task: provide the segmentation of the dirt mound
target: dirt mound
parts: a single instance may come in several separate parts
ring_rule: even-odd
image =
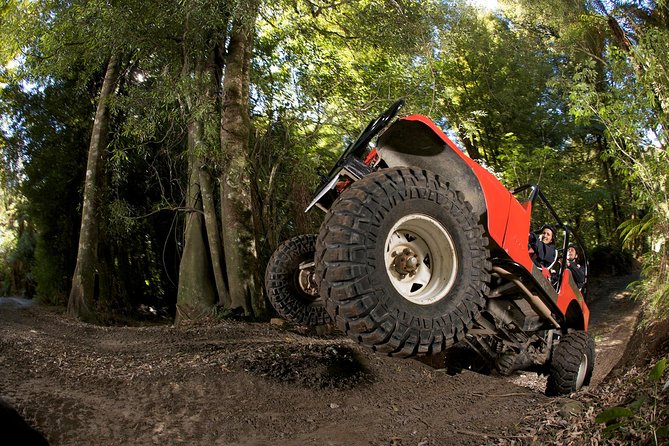
[[[374,374],[364,366],[358,352],[351,347],[338,344],[330,345],[284,345],[268,347],[259,351],[255,356],[242,358],[241,363],[243,369],[258,376],[281,383],[289,383],[312,389],[351,389],[372,383],[374,379]]]
[[[646,324],[635,331],[628,344],[622,359],[613,373],[619,374],[624,372],[624,370],[633,367],[641,367],[646,366],[658,357],[666,356],[669,352],[669,319],[659,320]]]

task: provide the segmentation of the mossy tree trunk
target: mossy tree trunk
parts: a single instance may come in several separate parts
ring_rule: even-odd
[[[225,162],[221,179],[221,202],[223,242],[224,246],[226,269],[232,309],[241,309],[247,315],[252,314],[254,304],[261,311],[265,306],[262,297],[262,292],[253,279],[251,260],[257,256],[251,242],[252,236],[248,230],[248,217],[252,216],[250,198],[248,188],[248,146],[250,134],[250,120],[248,107],[249,95],[249,75],[254,26],[259,4],[256,0],[247,2],[233,22],[225,65],[223,85],[223,102],[221,114],[221,146]]]

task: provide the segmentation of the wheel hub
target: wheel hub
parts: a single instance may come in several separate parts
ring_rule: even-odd
[[[299,271],[297,279],[300,288],[308,295],[314,297],[318,297],[318,287],[316,283],[315,276],[315,267],[314,262],[304,262],[299,265]]]
[[[413,276],[415,275],[421,263],[416,253],[409,248],[405,248],[400,251],[393,251],[390,256],[394,257],[393,264],[395,271],[399,274],[401,278],[405,277],[406,275]]]
[[[459,267],[455,245],[452,237],[443,224],[433,217],[421,214],[410,214],[399,219],[390,230],[385,243],[385,263],[389,281],[398,293],[405,299],[415,304],[422,305],[432,304],[444,298],[454,285]]]

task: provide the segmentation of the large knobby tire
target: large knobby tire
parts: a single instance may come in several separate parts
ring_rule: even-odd
[[[295,237],[286,241],[277,248],[268,262],[265,277],[265,284],[270,302],[280,316],[288,320],[303,325],[313,326],[329,324],[331,320],[318,293],[318,288],[314,276],[314,259],[316,235],[310,234]]]
[[[488,240],[470,204],[450,185],[431,172],[408,168],[394,168],[375,172],[352,184],[334,203],[321,227],[316,247],[316,274],[320,281],[320,293],[337,327],[364,345],[392,356],[405,357],[437,353],[461,340],[484,304],[489,279]]]
[[[550,364],[546,390],[546,395],[550,396],[565,395],[576,391],[590,383],[595,361],[595,346],[594,341],[588,333],[579,330],[571,332],[561,337],[559,344],[554,348]]]

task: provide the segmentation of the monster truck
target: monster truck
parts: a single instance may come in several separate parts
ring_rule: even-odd
[[[404,101],[400,99],[373,121],[348,145],[306,209],[318,207],[327,213],[318,233],[296,236],[279,246],[268,263],[265,279],[269,299],[280,316],[300,324],[315,325],[332,323],[359,343],[381,353],[397,357],[414,357],[442,353],[450,370],[473,366],[508,374],[516,370],[531,370],[548,375],[546,394],[553,395],[570,393],[589,383],[594,365],[594,341],[587,331],[589,314],[585,299],[587,284],[576,284],[566,261],[568,243],[578,244],[587,278],[587,260],[581,239],[560,219],[538,186],[528,185],[509,191],[491,172],[464,154],[430,118],[416,114],[394,120]],[[527,246],[534,213],[560,229],[556,260],[550,269],[534,264]]]

